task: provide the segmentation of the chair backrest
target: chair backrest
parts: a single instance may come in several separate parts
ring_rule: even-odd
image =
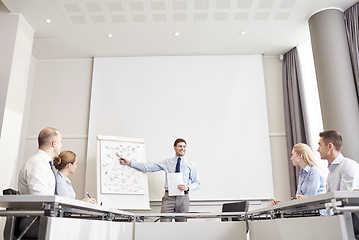
[[[3,191],[3,195],[19,195],[19,192],[13,189],[9,188],[8,189],[4,189]]]
[[[4,239],[11,239],[15,236],[17,236],[19,235],[19,231],[18,227],[19,223],[19,219],[18,217],[8,216],[5,223],[3,234]],[[19,192],[13,189],[9,188],[3,190],[3,195],[19,195]],[[16,210],[13,208],[5,208],[8,210]]]
[[[224,203],[222,207],[222,212],[244,212],[246,213],[248,211],[249,203],[248,201],[238,201],[240,202]],[[228,218],[223,218],[220,220],[224,221],[228,221]],[[237,221],[240,219],[236,218],[232,218],[232,221]]]

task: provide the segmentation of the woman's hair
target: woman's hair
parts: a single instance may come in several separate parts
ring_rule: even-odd
[[[315,158],[314,154],[311,149],[307,144],[301,143],[299,143],[295,145],[294,144],[293,149],[298,155],[302,155],[303,157],[304,162],[308,164],[313,166],[317,166],[319,165]]]
[[[74,152],[70,151],[62,151],[58,156],[54,158],[53,163],[55,168],[59,170],[61,170],[66,167],[66,165],[70,163],[74,163],[76,160],[76,155]]]

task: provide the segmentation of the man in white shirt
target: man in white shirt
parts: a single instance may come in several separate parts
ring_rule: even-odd
[[[341,153],[342,141],[342,137],[337,131],[333,130],[329,130],[320,133],[319,135],[320,137],[318,151],[322,159],[327,159],[329,166],[329,172],[327,180],[327,192],[340,191],[351,191],[355,189],[359,189],[359,164],[355,161],[351,159],[344,157]],[[352,213],[352,217],[354,233],[356,237],[359,233],[359,219],[356,213]]]
[[[325,159],[328,160],[329,167],[329,172],[327,180],[327,192],[340,191],[350,191],[355,189],[359,189],[359,164],[355,161],[351,159],[344,157],[341,153],[342,141],[342,137],[337,131],[333,130],[329,130],[320,133],[319,135],[320,137],[318,151],[320,153],[321,159]]]
[[[39,133],[38,140],[39,147],[35,155],[34,155],[25,163],[24,167],[20,170],[18,182],[18,189],[20,194],[31,195],[55,195],[55,185],[56,183],[53,170],[51,168],[52,161],[54,157],[58,155],[61,149],[62,145],[62,137],[60,133],[57,129],[51,128],[45,128]]]
[[[53,158],[59,154],[62,146],[62,138],[61,134],[57,129],[51,128],[46,128],[41,130],[38,136],[38,144],[39,146],[37,152],[28,160],[20,171],[18,181],[18,189],[21,195],[55,195],[56,187],[56,181],[52,166]],[[39,226],[39,218],[27,232],[24,236],[26,238],[37,238]],[[31,222],[35,218],[31,217],[20,219],[19,228],[21,233]]]

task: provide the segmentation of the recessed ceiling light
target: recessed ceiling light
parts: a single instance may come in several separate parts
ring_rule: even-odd
[[[240,34],[241,35],[246,35],[246,32],[245,31],[241,31]]]
[[[107,35],[108,38],[112,38],[113,36],[114,35],[110,33],[108,34]]]
[[[47,23],[51,23],[53,21],[50,19],[46,19],[45,22]]]
[[[177,37],[180,36],[180,32],[175,32],[174,35],[175,36]]]

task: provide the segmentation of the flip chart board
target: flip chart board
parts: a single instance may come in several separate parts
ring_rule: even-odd
[[[149,205],[148,186],[147,175],[144,173],[128,166],[119,164],[119,156],[123,157],[132,161],[146,162],[145,145],[144,139],[127,138],[111,136],[98,136],[97,139],[98,143],[97,174],[97,184],[98,202],[102,202],[105,206],[123,209],[148,209]]]

